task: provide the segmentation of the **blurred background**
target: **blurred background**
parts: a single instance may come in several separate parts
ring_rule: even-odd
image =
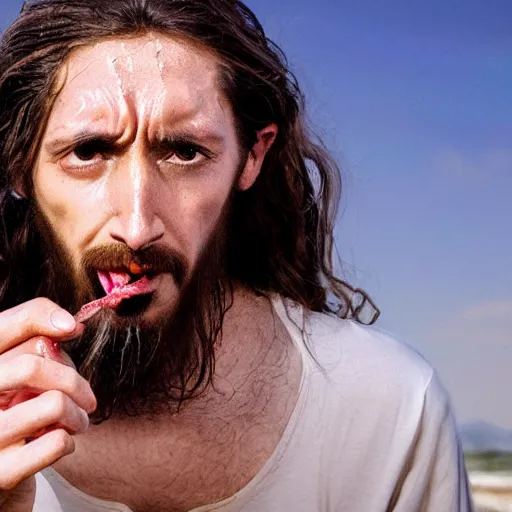
[[[344,193],[336,234],[345,278],[369,292],[383,313],[376,326],[388,331],[423,354],[438,371],[453,400],[476,501],[480,510],[512,511],[512,293],[512,238],[509,226],[512,219],[512,4],[509,0],[431,0],[427,2],[360,0],[333,1],[329,0],[247,0],[271,37],[282,47],[305,90],[311,122],[341,163],[344,179]]]
[[[344,192],[336,234],[344,278],[369,292],[383,313],[377,325],[416,349],[435,367],[450,394],[458,420],[473,487],[480,510],[512,510],[512,258],[512,238],[509,227],[512,216],[512,6],[511,0],[431,0],[427,2],[362,0],[247,0],[270,36],[283,49],[306,94],[311,124],[340,162],[344,178]],[[22,0],[0,0],[2,30],[16,17]]]

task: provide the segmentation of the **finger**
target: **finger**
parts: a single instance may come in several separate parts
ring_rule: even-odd
[[[0,355],[0,364],[6,363],[21,355],[28,354],[35,355],[56,361],[69,366],[75,368],[74,364],[69,356],[60,346],[60,342],[56,342],[44,336],[36,336],[22,343]]]
[[[0,414],[0,450],[18,441],[28,438],[36,437],[40,431],[57,424],[69,433],[74,434],[84,433],[90,424],[87,413],[79,407],[65,394],[59,391],[51,390],[9,409]]]
[[[41,336],[31,339],[35,342],[37,355],[66,365],[76,370],[76,367],[73,361],[67,352],[62,348],[61,341],[67,341],[65,340],[61,340],[57,342]],[[82,331],[82,326],[78,328]],[[16,348],[12,350],[16,350]]]
[[[25,445],[17,444],[6,449],[0,451],[0,489],[5,490],[11,490],[24,480],[51,465],[64,456],[70,454],[74,451],[75,447],[73,438],[63,429],[58,429],[48,433],[41,437]]]
[[[89,413],[95,410],[97,403],[89,383],[72,368],[54,361],[40,357],[28,354],[19,356],[6,364],[0,364],[0,392],[22,389],[39,392],[44,392],[54,389],[62,392],[69,396],[76,404]]]
[[[0,313],[0,353],[4,352],[9,349],[37,335],[41,335],[56,339],[68,338],[74,336],[78,325],[72,315],[48,299],[44,298],[37,298]]]

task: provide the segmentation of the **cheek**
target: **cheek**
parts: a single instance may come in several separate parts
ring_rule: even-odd
[[[34,176],[34,187],[35,197],[38,207],[62,242],[74,259],[78,258],[80,249],[87,241],[87,231],[95,223],[95,219],[101,210],[102,198],[98,196],[98,190],[85,190],[77,185],[76,181],[55,176],[53,172],[41,173],[36,172]]]
[[[201,187],[194,190],[190,189],[186,192],[182,193],[179,207],[177,209],[178,215],[176,219],[179,224],[177,228],[181,231],[183,240],[187,240],[186,244],[190,251],[190,256],[192,260],[196,260],[212,235],[217,226],[229,197],[233,186],[233,180],[218,179],[216,180],[207,180]]]

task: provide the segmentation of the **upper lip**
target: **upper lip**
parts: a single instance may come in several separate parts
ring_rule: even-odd
[[[115,272],[128,274],[131,277],[130,282],[137,280],[141,278],[145,275],[149,277],[154,275],[149,265],[137,265],[139,271],[135,272],[133,270],[132,263],[128,266],[102,267],[98,267],[94,269],[95,272],[99,271],[108,272]]]

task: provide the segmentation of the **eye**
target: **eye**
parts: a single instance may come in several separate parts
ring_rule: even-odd
[[[185,142],[175,142],[167,146],[168,156],[164,159],[169,163],[179,165],[193,165],[198,164],[208,157],[207,151],[193,143]]]
[[[100,154],[105,151],[105,146],[99,141],[90,141],[79,145],[74,149],[73,153],[79,160],[84,161],[89,161],[94,159],[94,157]]]
[[[94,139],[77,144],[71,152],[67,156],[62,159],[61,164],[62,167],[69,170],[76,169],[88,168],[106,159],[106,154],[113,151],[112,146],[105,141],[98,139]]]
[[[192,145],[183,145],[175,150],[174,154],[181,160],[186,161],[191,161],[195,159],[198,153],[198,148]]]

